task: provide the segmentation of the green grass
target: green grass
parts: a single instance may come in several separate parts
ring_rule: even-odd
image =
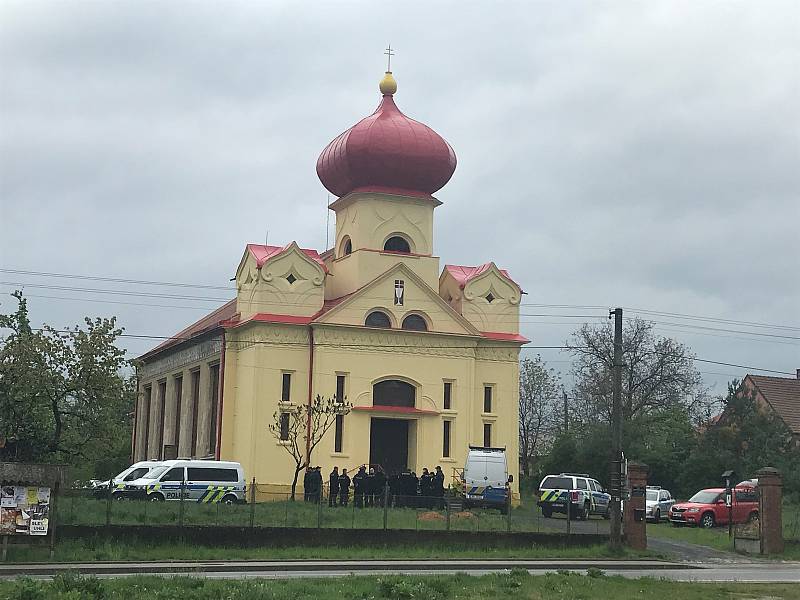
[[[28,580],[0,583],[0,596],[11,600],[88,599],[127,600],[133,598],[145,598],[152,600],[180,598],[246,600],[256,599],[295,600],[310,598],[332,600],[356,599],[395,600],[422,598],[427,600],[506,599],[511,598],[556,600],[577,598],[584,600],[613,598],[617,600],[641,599],[698,600],[737,600],[745,598],[775,598],[789,600],[800,600],[800,586],[783,584],[706,584],[673,582],[653,579],[628,580],[621,577],[609,577],[596,570],[589,575],[563,573],[533,576],[522,570],[515,570],[507,574],[495,574],[475,577],[464,574],[441,576],[353,576],[334,578],[275,580],[269,579],[217,580],[187,577],[159,577],[145,576],[102,580],[71,575],[61,576],[52,582]]]
[[[308,546],[262,547],[210,546],[177,542],[155,543],[130,537],[124,541],[101,539],[70,539],[56,543],[54,562],[181,560],[244,560],[315,559],[367,559],[492,558],[527,558],[531,559],[576,558],[636,558],[657,556],[652,553],[638,553],[628,550],[620,554],[612,554],[604,544],[579,547],[570,547],[535,545],[520,547],[498,545],[494,547],[476,546],[467,541],[431,542],[422,542],[411,545],[366,544],[357,546]],[[16,548],[12,544],[8,551],[8,562],[49,562],[48,550],[42,547]]]
[[[252,508],[253,525],[259,527],[317,527],[318,523],[324,528],[353,528],[382,529],[384,516],[383,508],[357,509],[352,503],[347,507],[330,508],[324,502],[321,507],[307,502],[283,500],[257,503]],[[112,501],[110,505],[110,523],[117,525],[174,525],[180,523],[180,502]],[[250,526],[251,505],[200,504],[188,501],[183,506],[183,525]],[[57,513],[58,524],[85,525],[95,526],[106,524],[108,501],[74,495],[60,500]],[[443,530],[448,529],[447,514],[444,510],[432,510],[428,508],[392,508],[387,510],[387,528],[392,529]],[[450,515],[449,529],[465,531],[506,531],[509,524],[507,517],[492,509],[470,509],[467,515]],[[511,512],[511,530],[519,532],[542,532],[565,531],[565,520],[543,519],[534,505],[515,507]],[[598,520],[592,533],[601,533],[603,526]]]
[[[667,523],[663,523],[656,526],[648,524],[647,532],[648,536],[681,541],[710,547],[718,550],[733,552],[733,540],[728,537],[728,526],[723,526],[707,529],[686,526],[674,527]],[[787,560],[800,560],[800,505],[794,504],[788,504],[784,506],[782,517],[785,545],[784,553],[773,558]]]

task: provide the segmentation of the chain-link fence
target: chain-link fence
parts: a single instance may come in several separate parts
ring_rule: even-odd
[[[299,490],[294,501],[289,493],[274,491],[274,485],[251,483],[247,486],[246,501],[227,504],[219,497],[195,499],[186,491],[176,493],[173,500],[162,500],[163,496],[155,495],[133,498],[114,488],[101,490],[71,489],[62,496],[57,514],[58,524],[95,526],[112,525],[154,525],[306,528],[390,529],[561,533],[567,535],[608,533],[608,522],[599,515],[582,521],[568,519],[564,514],[545,519],[536,505],[531,503],[519,506],[490,508],[466,505],[463,497],[449,492],[435,496],[410,496],[390,494],[388,489],[375,494],[355,494],[352,489],[345,497],[337,494],[332,500],[324,488],[320,498],[313,494],[306,496]]]

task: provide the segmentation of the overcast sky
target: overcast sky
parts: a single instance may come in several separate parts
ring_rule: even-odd
[[[396,101],[403,112],[435,128],[455,149],[459,164],[451,182],[437,194],[435,253],[446,263],[474,265],[493,260],[524,286],[523,331],[537,345],[561,345],[582,320],[557,315],[608,314],[604,309],[536,307],[540,304],[645,309],[783,326],[779,329],[657,316],[658,330],[690,345],[698,357],[795,373],[800,359],[800,2],[561,2],[520,3],[412,2],[12,2],[0,1],[0,268],[227,286],[247,242],[297,243],[321,250],[325,247],[327,193],[314,173],[318,154],[332,138],[375,109],[387,42],[395,49]],[[30,284],[228,298],[226,290],[158,288],[0,272],[0,311],[14,309],[7,293],[25,281],[34,321],[62,326],[79,322],[84,315],[115,315],[130,334],[170,335],[221,303],[47,289]],[[708,383],[718,388],[747,370],[699,363]],[[569,370],[568,356],[558,351],[540,351],[555,369]],[[157,342],[126,338],[130,355],[139,355]],[[678,322],[738,332],[677,327]]]

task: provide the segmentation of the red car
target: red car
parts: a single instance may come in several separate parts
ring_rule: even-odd
[[[669,519],[674,526],[687,525],[695,525],[710,528],[716,525],[728,524],[729,516],[729,508],[726,504],[725,488],[710,488],[699,491],[688,501],[674,504],[669,511]],[[749,486],[738,486],[733,489],[731,512],[733,524],[744,523],[758,517],[759,502],[757,488]]]

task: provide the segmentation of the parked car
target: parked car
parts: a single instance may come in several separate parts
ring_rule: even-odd
[[[142,478],[126,483],[124,493],[126,498],[137,499],[146,499],[150,501],[181,500],[191,501],[199,503],[215,503],[232,504],[246,502],[246,485],[243,469],[240,463],[227,461],[179,459],[165,461]]]
[[[598,514],[608,519],[610,515],[610,496],[598,481],[585,474],[561,473],[562,474],[545,476],[539,485],[537,505],[541,507],[542,515],[546,518],[551,517],[554,512],[567,513],[567,509],[571,518],[586,519],[592,514]]]
[[[686,502],[677,503],[672,506],[669,513],[669,519],[674,526],[693,525],[709,528],[729,523],[729,508],[726,504],[726,490],[722,488],[710,488],[699,491]],[[732,490],[732,499],[730,511],[733,523],[743,523],[758,517],[759,502],[757,487],[749,486],[738,486]]]
[[[668,490],[663,489],[659,486],[647,486],[646,493],[646,519],[655,523],[659,523],[662,517],[666,518],[669,513],[670,508],[676,503]]]
[[[478,506],[482,507],[497,508],[504,514],[508,511],[508,486],[514,479],[508,473],[505,448],[497,448],[470,446],[462,476],[465,495],[465,507]]]

